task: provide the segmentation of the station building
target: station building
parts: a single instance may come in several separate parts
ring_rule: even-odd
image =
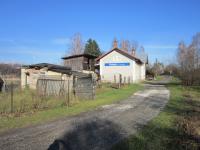
[[[113,83],[115,82],[119,82],[120,78],[119,79],[120,75],[123,83],[125,82],[136,83],[145,80],[145,76],[146,72],[145,62],[143,62],[138,58],[136,58],[135,53],[133,50],[131,54],[125,51],[118,48],[117,45],[117,41],[114,41],[114,45],[112,50],[103,55],[96,59],[97,63],[99,66],[100,71],[99,71],[102,83],[103,82],[109,82]]]

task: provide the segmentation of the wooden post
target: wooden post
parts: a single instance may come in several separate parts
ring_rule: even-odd
[[[121,88],[122,79],[122,75],[120,73],[119,76],[119,86],[117,87]]]
[[[130,86],[130,75],[128,78],[128,83]]]
[[[11,82],[11,113],[13,113],[13,82]]]
[[[77,77],[73,76],[73,87],[72,85],[73,89],[72,90],[74,99],[76,99],[76,90],[75,92],[76,84],[76,78]]]
[[[95,89],[94,86],[95,82],[94,81],[93,76],[91,80],[92,80],[92,100],[94,100],[94,93],[95,95],[94,90]]]
[[[120,88],[122,84],[122,75],[120,73]]]
[[[114,75],[114,82],[116,85],[116,75]]]
[[[126,84],[126,77],[124,75],[124,84]]]
[[[70,80],[68,80],[68,99],[67,104],[69,107],[70,99],[70,88],[69,90],[70,86]]]

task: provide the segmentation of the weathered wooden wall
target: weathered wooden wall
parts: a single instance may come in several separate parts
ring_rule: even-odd
[[[38,79],[37,84],[37,91],[39,95],[44,96],[64,96],[73,95],[79,99],[94,99],[95,95],[95,82],[92,76],[89,76],[85,77],[73,78],[73,80],[63,80],[45,79]]]
[[[76,96],[77,96],[82,99],[94,99],[95,95],[95,82],[93,78],[91,77],[84,77],[80,78],[77,78],[75,84],[75,90]]]
[[[89,70],[94,71],[95,69],[95,60],[91,58],[92,59],[87,58],[82,56],[83,57],[79,57],[67,59],[64,60],[64,65],[68,67],[71,67],[73,71],[74,70],[79,71],[85,70]]]
[[[72,80],[63,80],[47,79],[38,79],[37,84],[37,91],[39,95],[44,96],[62,96],[62,97],[67,95],[69,91],[70,93],[72,92],[73,82]]]
[[[74,70],[81,70],[79,71],[83,70],[83,65],[84,57],[75,57],[77,58],[73,58],[64,60],[64,65],[68,67],[71,67],[73,71]]]

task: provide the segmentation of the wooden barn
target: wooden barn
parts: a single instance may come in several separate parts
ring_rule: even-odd
[[[90,71],[95,71],[95,60],[97,57],[92,55],[86,54],[81,54],[77,55],[74,55],[61,58],[64,60],[64,66],[69,67],[73,70],[76,71],[85,71],[83,70]]]

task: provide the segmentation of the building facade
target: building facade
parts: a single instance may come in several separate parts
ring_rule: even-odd
[[[52,79],[61,80],[65,80],[69,78],[71,78],[71,68],[64,67],[62,66],[45,63],[39,63],[41,64],[27,65],[22,67],[21,70],[21,87],[24,88],[27,86],[32,89],[36,89],[38,79]]]
[[[119,78],[121,75],[122,79],[122,82],[126,82],[126,83],[130,82],[131,83],[135,83],[140,81],[145,80],[145,74],[146,70],[145,67],[145,63],[144,63],[139,59],[125,51],[121,50],[117,48],[114,48],[114,49],[105,54],[97,59],[98,62],[100,67],[100,76],[102,81],[105,82],[119,82]]]
[[[91,71],[95,71],[95,62],[96,56],[91,55],[87,54],[81,54],[77,55],[74,55],[61,58],[64,60],[64,66],[69,67],[73,70],[76,71],[84,71],[82,70]]]

